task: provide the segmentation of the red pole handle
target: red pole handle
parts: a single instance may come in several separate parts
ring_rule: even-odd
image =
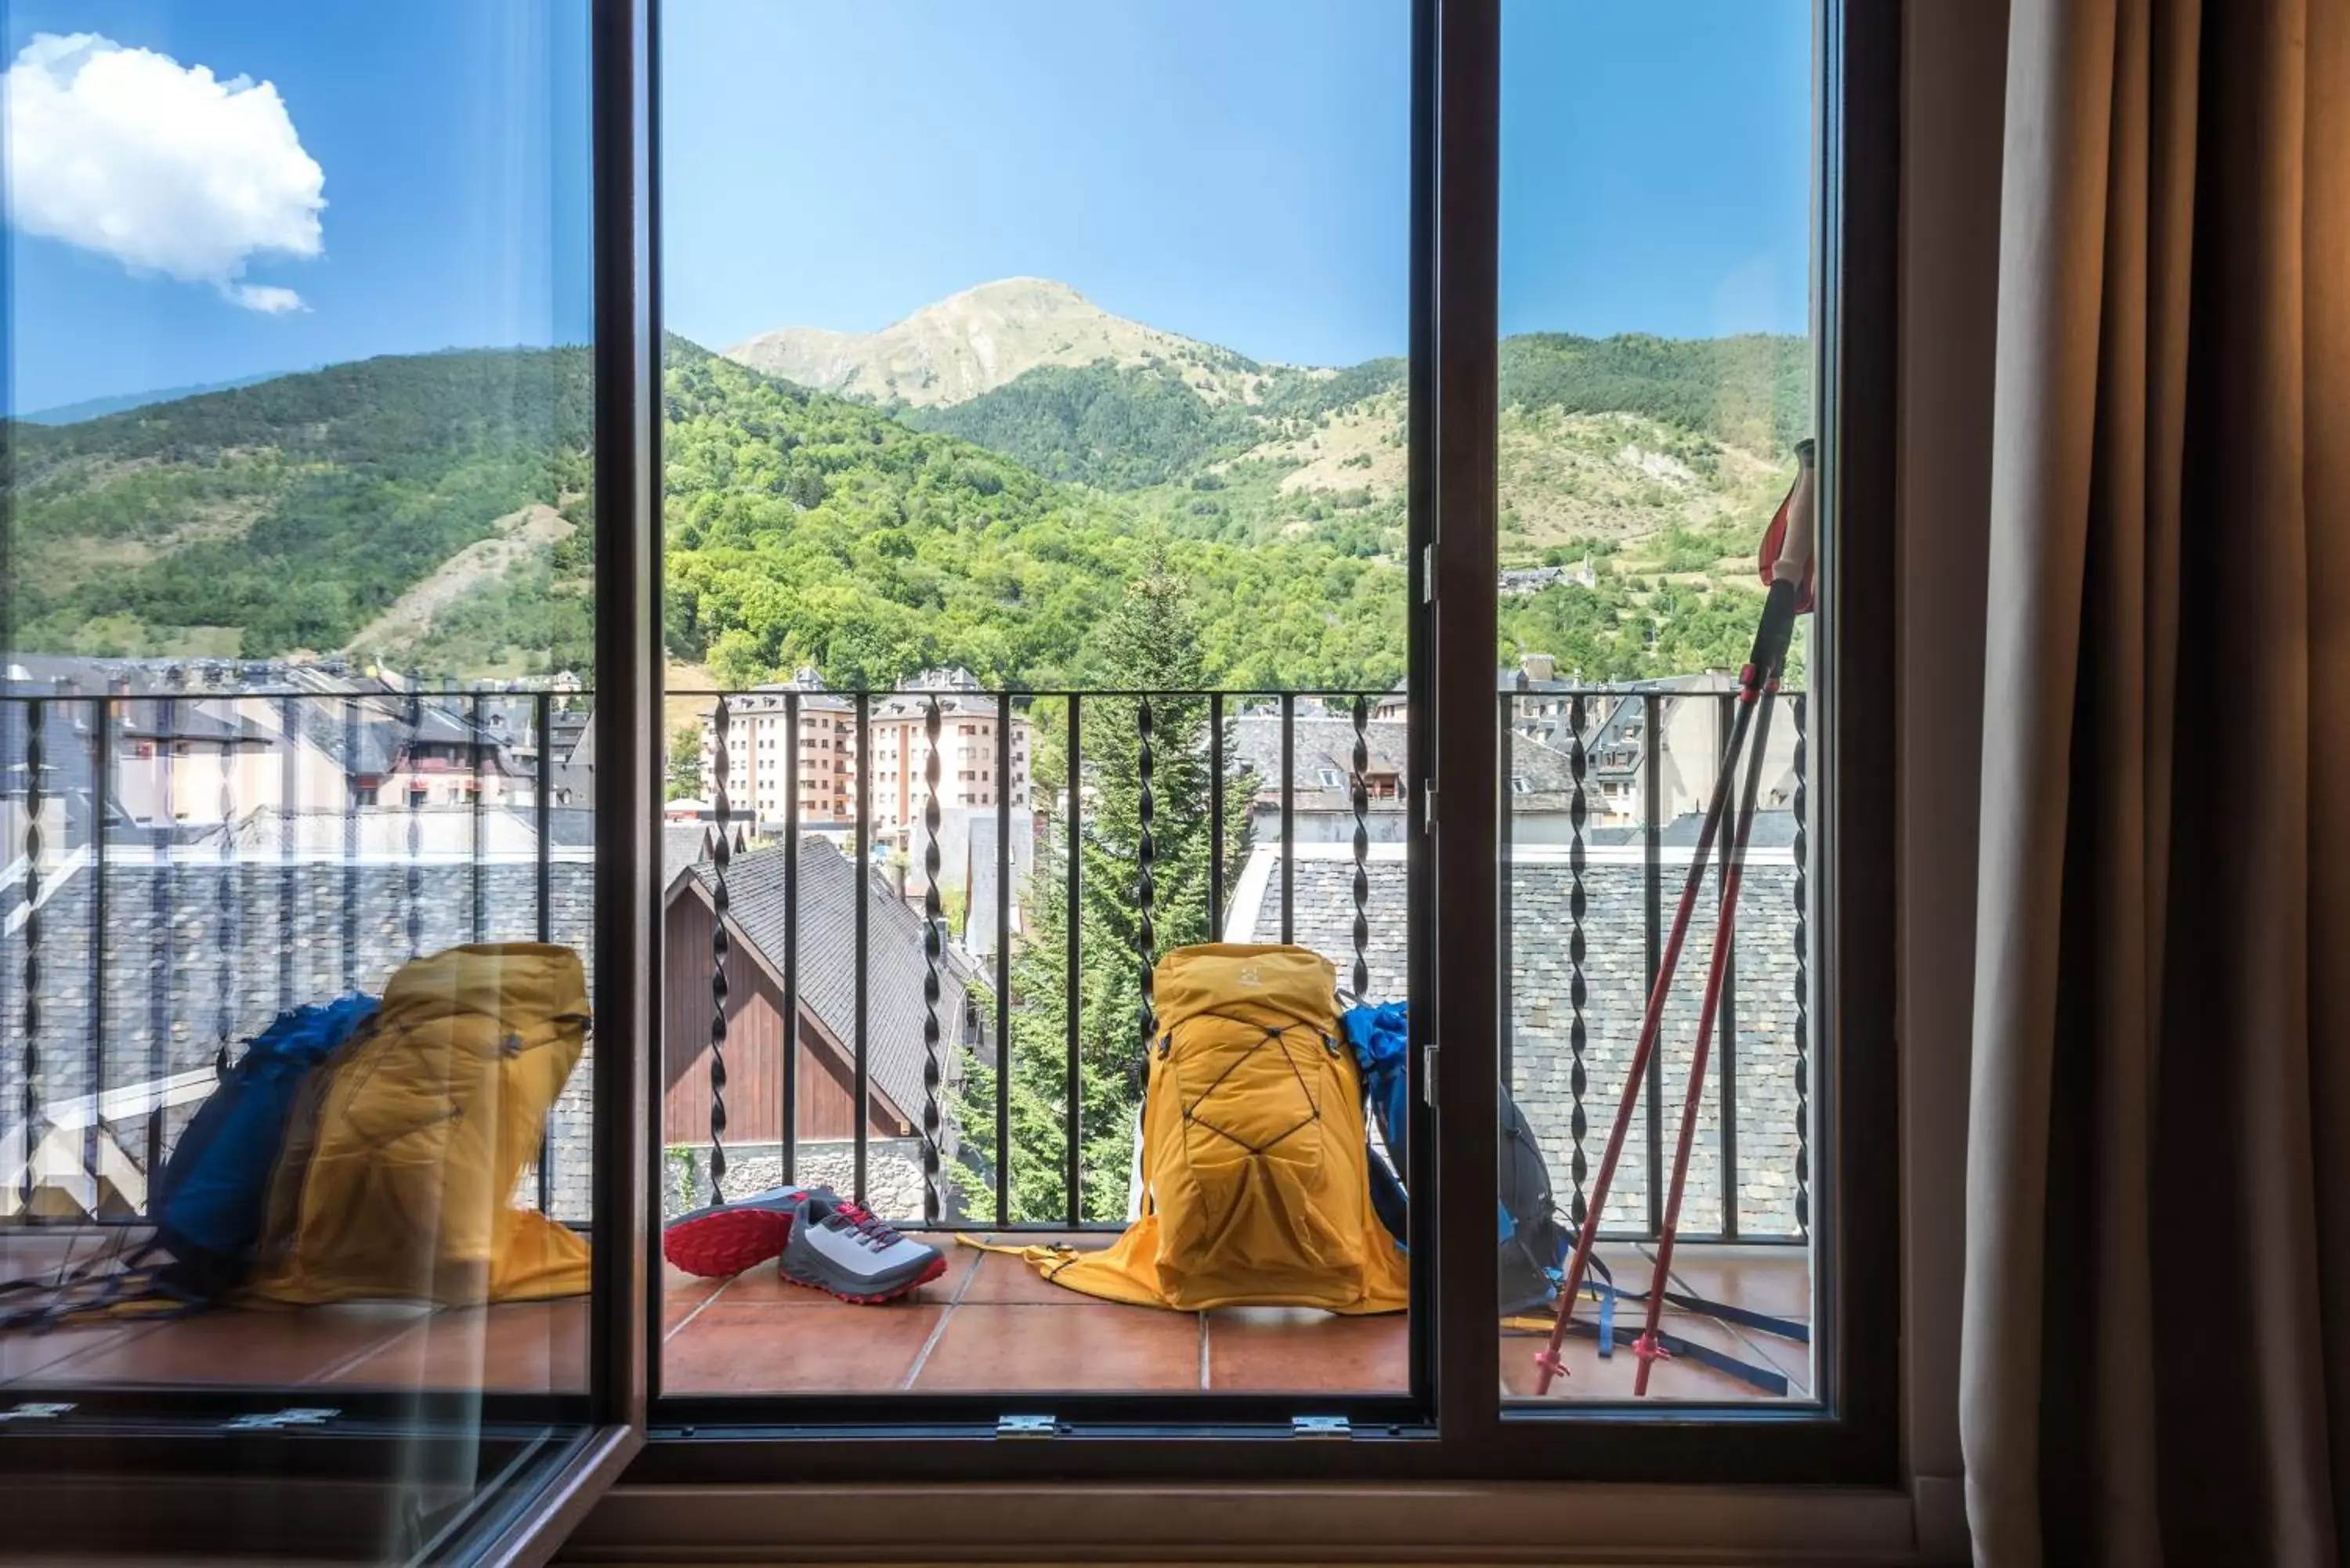
[[[1794,595],[1794,613],[1800,614],[1811,608],[1816,512],[1815,443],[1808,438],[1796,444],[1797,474],[1765,532],[1759,553],[1760,581],[1767,587],[1784,582]]]

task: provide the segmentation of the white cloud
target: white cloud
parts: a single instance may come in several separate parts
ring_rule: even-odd
[[[305,308],[293,289],[242,282],[247,261],[259,254],[309,258],[322,254],[323,170],[304,149],[276,87],[240,76],[222,81],[205,66],[183,67],[169,57],[91,34],[36,34],[0,79],[5,95],[10,219],[17,228],[113,257],[133,271],[209,284],[239,306],[273,315]]]
[[[292,289],[276,286],[234,283],[224,286],[224,293],[235,303],[266,314],[281,314],[307,308],[299,295]]]

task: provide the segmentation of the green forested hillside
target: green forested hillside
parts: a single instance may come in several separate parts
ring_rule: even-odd
[[[1023,466],[951,437],[914,431],[879,410],[775,382],[732,362],[694,352],[673,354],[668,374],[667,624],[675,652],[707,657],[722,680],[745,680],[809,663],[837,682],[886,684],[929,664],[962,663],[988,680],[1039,685],[1088,679],[1097,661],[1089,636],[1155,547],[1198,587],[1206,607],[1201,652],[1220,680],[1315,682],[1400,674],[1405,587],[1399,567],[1352,559],[1315,540],[1254,546],[1170,536],[1118,497],[1048,481]]]
[[[1119,491],[1186,477],[1217,457],[1232,455],[1256,441],[1263,421],[1257,410],[1236,402],[1210,403],[1180,379],[1150,369],[1098,363],[1079,369],[1039,368],[1000,388],[963,402],[906,410],[904,418],[917,428],[956,435],[1015,459],[1047,476]]]
[[[1212,399],[1143,366],[1047,367],[962,404],[913,412],[811,392],[671,338],[665,379],[667,632],[673,651],[739,683],[811,665],[835,684],[886,686],[926,665],[962,664],[992,682],[1042,685],[1098,679],[1097,628],[1128,583],[1158,558],[1195,590],[1202,665],[1213,681],[1253,685],[1382,686],[1401,677],[1405,646],[1403,365],[1381,360],[1336,373],[1271,368]],[[561,533],[588,520],[588,364],[584,349],[464,352],[373,359],[54,429],[16,427],[19,606],[25,647],[81,652],[359,650],[444,679],[588,665],[592,569],[586,531]],[[1794,343],[1758,338],[1704,344],[1540,337],[1503,345],[1503,516],[1505,551],[1515,563],[1593,564],[1596,581],[1503,597],[1501,654],[1543,650],[1592,680],[1736,664],[1754,607],[1735,563],[1783,483],[1781,441],[1801,424],[1805,359]]]
[[[167,648],[191,628],[231,628],[245,654],[338,648],[397,596],[462,547],[492,535],[498,519],[533,503],[572,507],[588,486],[588,369],[584,348],[536,351],[474,351],[377,358],[156,405],[65,427],[16,426],[13,440],[19,610],[26,646],[131,652]]]

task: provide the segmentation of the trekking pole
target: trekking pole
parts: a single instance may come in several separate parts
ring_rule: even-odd
[[[1766,532],[1762,545],[1768,591],[1750,659],[1742,671],[1740,697],[1730,736],[1648,1001],[1622,1095],[1563,1283],[1557,1314],[1544,1348],[1535,1355],[1537,1396],[1546,1394],[1553,1380],[1564,1373],[1560,1354],[1590,1262],[1601,1217],[1657,1038],[1698,894],[1737,778],[1739,760],[1766,684],[1774,690],[1797,615],[1811,607],[1814,497],[1814,445],[1808,439],[1797,445],[1798,474]],[[1646,1339],[1652,1352],[1659,1297],[1652,1292]],[[1717,991],[1722,953],[1717,938],[1711,990]],[[1694,1116],[1684,1115],[1680,1143],[1686,1151]],[[1743,843],[1735,846],[1734,860],[1742,861]],[[1643,1386],[1649,1358],[1640,1362]],[[1763,749],[1758,745],[1754,765],[1758,771]]]
[[[1538,1395],[1546,1393],[1551,1381],[1564,1371],[1558,1355],[1570,1324],[1574,1304],[1588,1268],[1597,1231],[1648,1066],[1657,1043],[1665,1002],[1669,994],[1692,913],[1736,775],[1737,764],[1755,706],[1742,691],[1731,735],[1659,964],[1609,1137],[1596,1172],[1564,1282],[1558,1314],[1545,1348],[1535,1356]]]
[[[1654,1266],[1642,1333],[1631,1347],[1638,1361],[1634,1395],[1644,1397],[1654,1361],[1670,1357],[1658,1341],[1660,1315],[1678,1228],[1693,1139],[1729,958],[1734,945],[1736,909],[1763,765],[1779,671],[1774,669],[1762,684],[1743,790],[1720,888],[1720,907]],[[1756,701],[1743,692],[1741,701]]]

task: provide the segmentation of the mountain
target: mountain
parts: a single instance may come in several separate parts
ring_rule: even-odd
[[[1053,477],[1116,491],[1162,493],[1141,499],[1176,529],[1240,539],[1305,530],[1341,539],[1356,554],[1399,550],[1408,442],[1405,362],[1383,358],[1337,371],[1263,366],[1244,399],[1211,400],[1153,364],[1037,368],[973,399],[903,411],[908,423],[961,436]],[[1809,424],[1810,348],[1807,339],[1753,336],[1707,340],[1530,334],[1501,343],[1499,451],[1506,551],[1519,555],[1586,541],[1621,541],[1751,522],[1785,483],[1792,443]]]
[[[75,423],[160,402],[165,402],[210,392],[234,389],[273,379],[283,372],[266,372],[222,381],[99,397],[31,411],[16,416],[26,424],[61,425]]]
[[[935,368],[989,345],[988,375],[1055,353],[975,396],[922,406],[817,391],[671,337],[664,351],[664,587],[669,651],[733,684],[812,664],[833,682],[887,685],[923,667],[962,664],[991,682],[1081,682],[1099,667],[1092,639],[1125,584],[1161,562],[1195,587],[1207,670],[1237,685],[1352,686],[1392,681],[1404,664],[1407,367],[1386,359],[1336,370],[1268,365],[1108,317],[1064,286],[1023,281],[977,288],[892,327],[898,348],[929,344]],[[17,556],[12,585],[23,646],[44,652],[257,656],[346,649],[436,678],[517,675],[591,662],[590,364],[585,348],[391,356],[151,405],[64,426],[12,425]],[[1504,596],[1500,654],[1532,648],[1595,680],[1735,664],[1752,627],[1752,538],[1787,481],[1786,442],[1808,422],[1809,351],[1800,339],[1533,336],[1501,345],[1500,519],[1507,564],[1594,565],[1580,583]]]
[[[1113,366],[1150,366],[1189,386],[1211,403],[1252,399],[1267,369],[1233,353],[1105,312],[1064,282],[1019,276],[984,284],[931,305],[873,334],[855,335],[815,327],[789,327],[759,335],[724,351],[727,358],[816,390],[882,403],[928,407],[956,404],[988,392],[1041,368],[1077,369],[1106,361]]]
[[[348,647],[438,680],[592,666],[588,352],[567,348],[388,357],[57,428],[15,428],[22,646],[47,652],[260,656]],[[1201,588],[1203,645],[1218,670],[1247,684],[1400,674],[1402,572],[1306,538],[1245,546],[1209,539],[1157,537],[1150,521],[1120,499],[1055,481],[950,436],[916,431],[879,409],[781,382],[671,337],[665,352],[665,592],[670,649],[739,683],[808,663],[837,683],[887,686],[923,667],[960,663],[992,681],[1082,680],[1096,663],[1089,639],[1127,583],[1159,556]]]

